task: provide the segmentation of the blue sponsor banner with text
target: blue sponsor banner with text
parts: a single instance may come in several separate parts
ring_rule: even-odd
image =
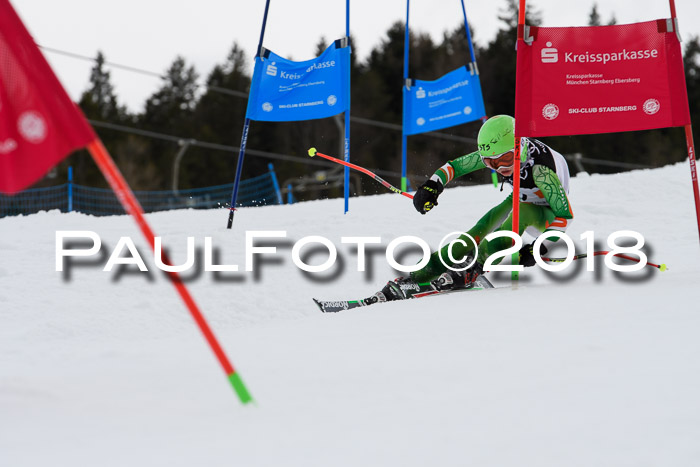
[[[258,121],[296,121],[326,118],[346,111],[349,107],[350,93],[349,71],[350,63],[350,47],[340,47],[341,41],[335,41],[317,58],[301,62],[290,61],[266,50],[263,57],[256,57],[253,77],[246,114],[247,118]]]
[[[472,75],[465,67],[461,67],[434,81],[413,80],[412,86],[408,90],[404,85],[404,118],[403,122],[405,134],[410,135],[438,130],[477,120],[485,116],[485,111],[480,83],[478,75]]]

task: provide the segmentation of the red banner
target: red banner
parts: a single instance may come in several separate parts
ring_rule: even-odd
[[[97,137],[75,104],[69,98],[14,10],[7,0],[0,0],[0,192],[11,192],[22,190],[38,180],[49,170],[74,150],[85,146]]]
[[[548,136],[605,133],[683,126],[690,123],[689,111],[681,49],[671,20],[660,20],[634,24],[592,27],[545,28],[531,27],[529,31],[531,41],[518,41],[517,59],[516,118],[518,134],[522,136]]]

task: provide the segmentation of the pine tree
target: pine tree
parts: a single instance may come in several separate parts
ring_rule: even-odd
[[[246,97],[250,87],[251,79],[247,74],[248,62],[244,50],[235,42],[224,62],[215,66],[206,79],[206,89],[196,107],[193,118],[196,126],[195,138],[205,141],[230,146],[239,146],[241,142],[241,134],[246,112],[247,101]],[[179,184],[181,188],[189,188],[228,183],[233,181],[235,173],[235,164],[238,154],[215,150],[190,147],[182,160],[180,171]],[[249,159],[245,167],[249,167]]]
[[[590,12],[589,17],[588,25],[591,26],[600,26],[601,24],[601,18],[598,12],[597,3],[594,3]]]
[[[187,66],[184,58],[178,56],[164,74],[162,87],[146,100],[144,113],[139,117],[139,123],[143,128],[157,132],[189,138],[193,134],[195,109],[198,101],[198,75],[193,66]],[[153,165],[160,176],[153,180],[153,188],[166,189],[171,188],[172,170],[175,157],[180,148],[175,143],[154,139],[149,140],[150,154],[146,167]]]
[[[236,145],[240,143],[241,130],[245,116],[247,101],[246,96],[250,87],[251,79],[246,73],[248,63],[244,52],[237,43],[234,43],[224,63],[216,65],[207,77],[206,84],[206,89],[196,106],[195,117],[199,128],[197,136],[204,140],[223,144]]]
[[[90,73],[88,88],[82,94],[78,104],[87,118],[101,122],[121,124],[128,120],[128,113],[125,107],[119,105],[109,71],[105,67],[106,60],[102,52],[98,51],[95,61]],[[104,178],[87,152],[83,150],[77,152],[64,161],[58,168],[58,178],[65,180],[69,166],[74,168],[75,183],[91,186],[107,186]],[[126,135],[115,131],[98,127],[97,130],[101,140],[111,154],[116,155],[118,150],[120,141],[124,139]]]
[[[700,141],[700,130],[698,130],[700,123],[700,38],[697,36],[692,36],[686,44],[684,54],[684,64],[687,90],[691,117],[691,121],[695,123],[693,135],[694,142]]]
[[[102,52],[98,51],[94,66],[91,70],[90,81],[90,87],[82,94],[79,104],[85,114],[89,118],[93,118],[110,122],[118,122],[124,119],[126,112],[125,108],[118,105],[117,100],[113,86],[111,82],[110,72],[105,69],[105,58]]]
[[[188,67],[183,57],[177,57],[168,69],[163,79],[163,86],[146,100],[145,111],[141,122],[150,129],[174,133],[180,129],[185,129],[190,123],[196,106],[198,86],[197,82],[198,76],[193,66]]]

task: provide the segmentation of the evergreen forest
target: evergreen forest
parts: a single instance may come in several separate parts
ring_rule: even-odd
[[[251,79],[252,59],[235,42],[227,56],[204,77],[183,57],[176,57],[163,75],[159,87],[147,100],[140,113],[130,113],[115,94],[106,57],[99,51],[79,104],[134,190],[161,190],[197,188],[233,182]],[[351,73],[351,161],[372,170],[394,185],[400,186],[404,23],[395,22],[360,63],[353,49]],[[271,161],[282,186],[292,185],[296,200],[342,196],[342,167],[307,157],[306,152],[312,146],[328,154],[342,157],[343,115],[320,120],[279,123],[253,122],[249,133],[243,179],[266,173]],[[583,169],[590,173],[609,173],[644,167],[657,167],[687,159],[683,128],[652,131],[548,138],[542,140],[564,155],[580,154],[580,163],[568,162],[573,175]],[[517,0],[503,0],[498,17],[500,29],[494,38],[481,47],[478,28],[472,30],[487,115],[514,114],[517,16]],[[429,134],[408,137],[408,175],[413,190],[446,161],[475,150],[480,121]],[[431,81],[471,60],[463,24],[445,32],[438,43],[426,34],[411,32],[410,77]],[[85,150],[73,154],[37,186],[46,186],[65,182],[69,165],[73,167],[77,184],[106,188],[106,182]],[[700,129],[700,41],[697,36],[683,41],[686,78],[692,119]],[[364,175],[352,174],[351,194],[384,193],[384,188]],[[481,170],[458,183],[489,183],[492,175]],[[615,18],[604,21],[593,6],[588,21],[590,25],[615,24]],[[530,7],[527,23],[538,26],[542,20],[536,9]],[[327,47],[327,38],[318,38],[318,54]]]

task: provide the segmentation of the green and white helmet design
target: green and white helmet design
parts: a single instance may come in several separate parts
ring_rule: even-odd
[[[507,115],[498,115],[488,119],[481,128],[478,134],[478,149],[482,158],[488,158],[498,156],[514,149],[515,145],[515,119]]]

